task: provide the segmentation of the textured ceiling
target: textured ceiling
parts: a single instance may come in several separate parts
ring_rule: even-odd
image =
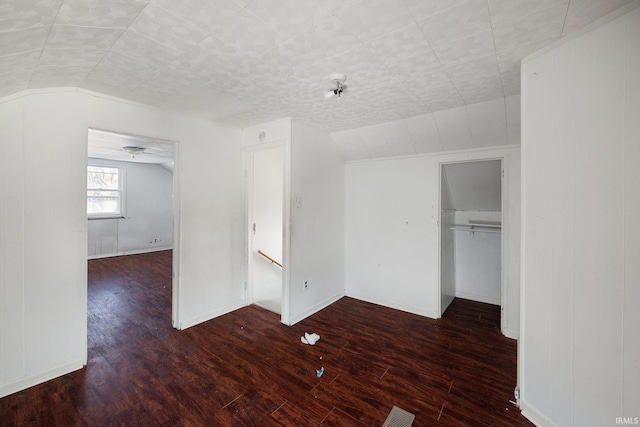
[[[94,129],[88,129],[88,157],[130,162],[164,164],[169,164],[173,165],[174,155],[174,143],[167,141],[149,137],[144,137]],[[140,153],[134,154],[126,151],[123,147],[134,147],[143,149]]]
[[[292,116],[334,131],[357,128],[455,108],[520,94],[520,58],[633,1],[623,0],[148,0],[0,0],[0,98],[26,89],[67,86],[80,87],[232,125],[245,126]],[[347,74],[348,95],[339,100],[322,98],[329,85],[329,74],[336,72]]]

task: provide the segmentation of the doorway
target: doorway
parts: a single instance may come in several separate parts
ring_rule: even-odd
[[[503,195],[503,172],[502,159],[446,163],[441,164],[440,175],[440,315],[444,314],[447,308],[456,297],[501,306],[503,305],[503,257],[502,253]]]
[[[170,269],[176,273],[178,258],[177,231],[174,226],[177,209],[175,162],[176,164],[176,142],[145,136],[88,128],[87,186],[88,250],[89,259],[138,254],[172,250]],[[171,290],[172,310],[172,325],[177,326],[178,306],[177,273],[173,275]]]
[[[248,302],[282,315],[283,309],[283,266],[284,254],[283,250],[284,230],[284,145],[279,144],[274,146],[255,149],[246,153],[246,160],[248,192],[248,198],[247,202],[249,223],[248,252]]]

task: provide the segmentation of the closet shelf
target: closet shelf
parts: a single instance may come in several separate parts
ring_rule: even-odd
[[[501,234],[501,225],[488,224],[476,225],[472,224],[470,225],[454,225],[450,227],[451,230],[458,231],[465,231],[473,233],[477,232],[495,234]]]

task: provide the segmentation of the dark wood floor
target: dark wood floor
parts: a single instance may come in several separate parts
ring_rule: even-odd
[[[84,369],[0,399],[0,426],[62,426],[85,425],[162,426],[185,425],[230,426],[235,425],[284,426],[380,426],[394,404],[416,415],[414,426],[436,425],[453,426],[499,426],[530,425],[511,403],[516,371],[516,343],[499,334],[499,307],[456,299],[442,320],[434,320],[346,298],[292,327],[283,326],[276,315],[253,305],[181,332],[171,328],[171,251],[154,253],[89,261],[88,366]],[[299,342],[305,331],[318,333],[322,339],[313,347]],[[316,378],[316,370],[324,366],[324,376]]]

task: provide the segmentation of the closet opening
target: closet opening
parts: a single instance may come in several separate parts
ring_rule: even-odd
[[[483,160],[441,164],[440,179],[440,312],[442,316],[455,298],[459,298],[503,307],[504,286],[502,253],[503,243],[502,225],[503,221],[503,167],[501,159]]]

